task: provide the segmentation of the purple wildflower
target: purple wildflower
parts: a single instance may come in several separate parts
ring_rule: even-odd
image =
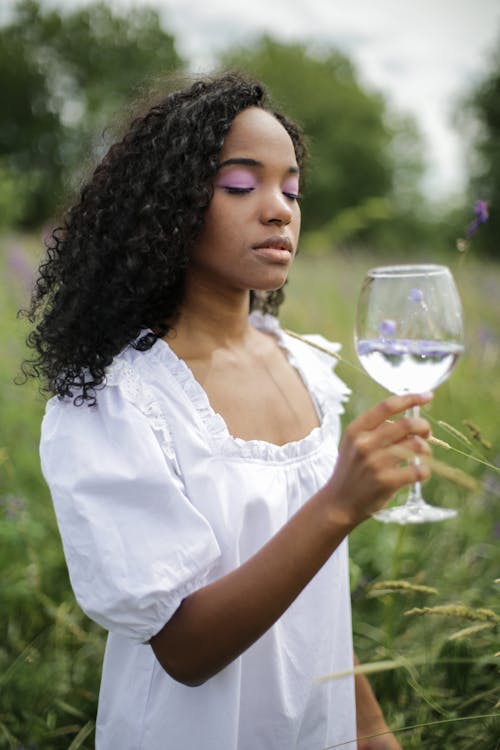
[[[22,497],[8,494],[7,496],[0,497],[0,508],[2,505],[5,509],[5,517],[9,520],[17,520],[21,514],[26,511],[26,502]]]
[[[496,497],[500,494],[500,483],[497,477],[489,472],[483,482],[483,489],[485,493]],[[499,526],[500,528],[500,521]],[[500,533],[499,536],[500,539]]]
[[[411,288],[408,294],[408,299],[409,301],[418,303],[422,302],[423,298],[423,291],[417,288]]]
[[[33,264],[28,254],[23,245],[16,243],[12,243],[8,248],[8,262],[10,271],[16,280],[29,292],[33,284],[34,274]]]
[[[466,235],[468,239],[475,233],[481,224],[484,224],[487,220],[489,215],[488,210],[488,205],[486,201],[482,200],[477,200],[475,204],[474,213],[476,218],[472,221],[468,228],[467,227]]]
[[[46,246],[51,246],[52,242],[52,235],[54,231],[57,227],[57,224],[48,224],[42,228],[41,237],[42,243]]]
[[[396,332],[397,326],[395,321],[390,319],[386,319],[381,321],[379,325],[379,332],[383,338],[388,337],[394,336]]]
[[[491,328],[486,325],[482,325],[478,327],[475,338],[482,344],[486,346],[492,344],[497,344],[497,338],[494,332]]]

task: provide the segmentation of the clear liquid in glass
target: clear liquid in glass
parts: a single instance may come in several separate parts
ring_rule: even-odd
[[[435,388],[447,378],[454,367],[458,358],[463,351],[463,345],[452,342],[400,339],[386,341],[378,339],[365,339],[357,342],[357,353],[363,367],[372,378],[391,392],[397,394],[426,392]]]
[[[461,304],[451,272],[446,266],[423,264],[390,266],[372,269],[367,273],[358,300],[355,341],[357,354],[364,369],[374,380],[394,394],[419,393],[431,390],[448,378],[463,350],[463,330]],[[443,520],[456,516],[456,510],[431,506],[422,497],[421,486],[418,482],[410,487],[406,504],[385,509],[373,515],[378,520],[403,524]],[[410,411],[416,417],[420,411],[417,406]]]

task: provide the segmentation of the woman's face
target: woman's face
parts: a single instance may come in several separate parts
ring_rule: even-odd
[[[299,187],[299,173],[293,145],[289,135],[279,121],[266,111],[253,107],[240,112],[233,122],[221,149],[219,169],[214,181],[213,196],[206,212],[204,226],[191,258],[187,273],[206,283],[227,289],[268,291],[280,288],[285,282],[297,248],[300,228]]]

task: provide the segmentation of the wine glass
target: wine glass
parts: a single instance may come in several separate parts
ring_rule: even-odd
[[[419,393],[434,389],[449,376],[463,350],[463,329],[461,303],[451,272],[445,265],[398,265],[374,268],[367,272],[359,297],[355,336],[356,351],[362,366],[373,379],[394,394]],[[377,520],[402,524],[438,521],[454,517],[456,510],[439,508],[426,503],[422,496],[420,482],[410,487],[406,504],[385,509],[374,514]],[[420,409],[416,405],[409,413],[417,417]]]

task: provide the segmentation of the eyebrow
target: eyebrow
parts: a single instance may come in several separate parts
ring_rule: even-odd
[[[241,165],[253,167],[264,167],[263,163],[257,160],[249,158],[241,157],[237,157],[235,158],[231,158],[224,161],[218,165],[218,169],[228,166],[233,165]],[[290,166],[288,170],[289,174],[299,174],[300,171],[298,167],[294,166]]]

